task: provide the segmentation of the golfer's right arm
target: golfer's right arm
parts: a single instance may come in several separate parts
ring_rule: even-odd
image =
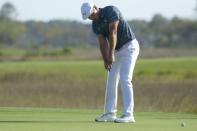
[[[109,49],[108,44],[106,38],[101,35],[98,35],[97,37],[100,48],[100,52],[101,52],[104,63],[106,69],[108,69],[107,65],[108,61],[108,51]]]

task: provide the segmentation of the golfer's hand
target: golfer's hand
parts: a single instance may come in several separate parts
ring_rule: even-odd
[[[104,61],[104,66],[106,70],[110,70],[108,68],[108,62],[106,61]]]
[[[115,59],[114,55],[111,55],[111,57],[110,55],[105,63],[105,68],[110,71],[112,67],[112,65],[115,61]]]

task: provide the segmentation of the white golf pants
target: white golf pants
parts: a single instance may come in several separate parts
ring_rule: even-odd
[[[118,93],[118,89],[117,89],[119,81],[120,81],[120,85],[123,99],[124,112],[123,113],[128,116],[133,116],[134,102],[134,95],[133,91],[132,78],[135,65],[139,52],[139,45],[137,40],[135,39],[131,41],[130,41],[126,44],[118,51],[115,52],[115,61],[113,64],[111,69],[108,73],[106,88],[104,113],[116,113],[117,111],[117,103]]]

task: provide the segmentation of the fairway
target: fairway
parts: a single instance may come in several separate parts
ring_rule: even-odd
[[[99,110],[70,110],[62,109],[40,108],[0,108],[0,130],[3,131],[107,131],[111,130],[116,131],[195,131],[197,128],[197,114],[171,113],[149,112],[137,112],[135,115],[136,119],[136,123],[120,124],[108,122],[109,123],[97,123],[93,121],[95,117],[103,111]],[[181,122],[185,122],[186,126],[181,128]]]

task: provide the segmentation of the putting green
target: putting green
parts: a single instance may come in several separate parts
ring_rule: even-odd
[[[148,112],[139,112],[135,113],[136,123],[132,124],[133,123],[119,124],[110,122],[104,123],[98,123],[94,122],[94,118],[102,112],[97,110],[77,110],[57,109],[43,108],[45,109],[35,108],[0,108],[0,130],[3,131],[107,131],[111,130],[116,131],[184,131],[182,130],[189,131],[195,131],[197,128],[197,114],[175,113]],[[183,121],[187,126],[183,127],[180,126]]]

